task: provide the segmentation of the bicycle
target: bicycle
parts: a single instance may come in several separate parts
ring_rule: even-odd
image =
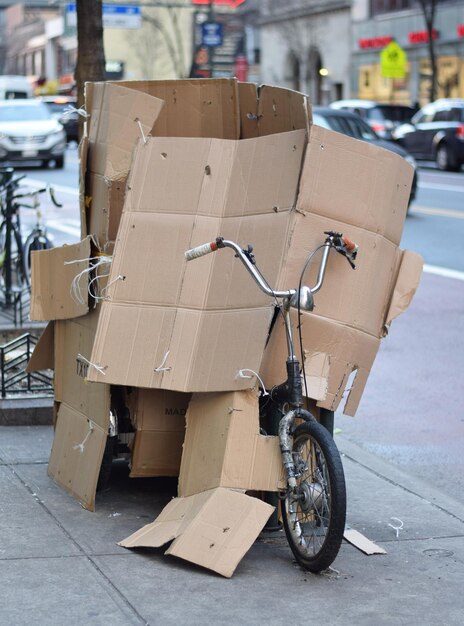
[[[53,203],[58,207],[62,206],[57,200],[51,187],[46,187],[31,191],[17,192],[20,188],[19,184],[25,175],[14,178],[14,168],[7,168],[1,171],[0,186],[0,210],[2,217],[2,222],[0,226],[0,287],[5,295],[5,304],[10,305],[13,293],[20,293],[30,287],[31,252],[35,250],[50,249],[53,245],[41,220],[39,195],[48,192]],[[21,230],[20,213],[20,208],[29,208],[36,211],[36,224],[23,243]],[[26,198],[32,198],[32,204],[27,204],[22,200]]]
[[[340,233],[327,230],[325,242],[310,253],[301,274],[298,288],[285,291],[276,291],[271,288],[257,267],[252,246],[242,250],[235,242],[219,237],[214,241],[185,251],[185,257],[189,261],[226,247],[231,248],[263,292],[275,299],[277,310],[282,314],[285,324],[288,353],[286,362],[287,381],[274,387],[268,393],[262,386],[260,397],[260,417],[262,422],[272,422],[273,417],[278,416],[278,433],[287,486],[285,491],[280,493],[282,520],[287,540],[297,562],[305,569],[316,573],[328,568],[337,556],[343,539],[346,517],[346,488],[343,468],[339,452],[331,435],[304,406],[303,382],[305,378],[304,359],[301,367],[296,355],[289,309],[296,308],[300,317],[302,311],[312,311],[314,306],[314,294],[322,287],[330,251],[333,249],[345,256],[354,270],[358,246]],[[302,285],[304,275],[315,254],[323,249],[316,283],[312,288]],[[301,332],[300,331],[300,349],[303,354]]]

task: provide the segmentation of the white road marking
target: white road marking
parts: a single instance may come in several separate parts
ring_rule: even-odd
[[[428,207],[420,206],[416,206],[413,204],[410,209],[410,213],[420,213],[428,215],[437,216],[447,217],[459,219],[464,219],[464,211],[462,211],[451,209],[444,209]]]
[[[453,185],[438,183],[423,182],[419,182],[417,186],[421,189],[433,189],[443,191],[464,192],[464,187],[462,186]]]
[[[51,229],[71,235],[75,237],[79,241],[81,238],[81,233],[80,222],[77,220],[67,220],[65,222],[58,220],[47,220],[47,228]]]
[[[71,195],[75,196],[79,196],[79,190],[75,187],[61,185],[57,185],[53,182],[51,185],[54,191]],[[49,183],[47,181],[34,179],[28,177],[23,181],[31,187],[35,188],[39,188],[46,187]]]
[[[459,280],[464,281],[464,272],[447,268],[425,264],[424,265],[424,272],[448,278],[451,278]]]

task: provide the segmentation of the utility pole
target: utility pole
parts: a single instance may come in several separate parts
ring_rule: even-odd
[[[213,46],[208,47],[209,53],[209,60],[210,74],[210,78],[214,78],[214,61],[215,47]],[[209,0],[208,21],[210,23],[214,23],[214,7],[213,0]]]

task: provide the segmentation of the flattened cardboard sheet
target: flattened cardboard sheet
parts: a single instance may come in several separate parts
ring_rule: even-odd
[[[344,233],[348,235],[347,225],[353,225],[384,237],[396,245],[400,242],[403,229],[413,176],[413,167],[406,162],[404,158],[390,151],[321,127],[313,125],[302,171],[298,203],[299,210],[329,218],[339,222]]]
[[[361,551],[368,555],[381,554],[386,554],[386,550],[382,548],[367,538],[358,531],[354,529],[350,528],[346,528],[344,532],[344,539],[353,545]]]
[[[97,243],[100,250],[106,250],[108,242],[114,242],[116,238],[124,202],[126,179],[114,181],[98,174],[88,173],[87,180],[85,202],[87,213],[87,229]]]
[[[209,79],[149,81],[116,81],[115,85],[122,86],[154,96],[164,102],[164,107],[154,123],[150,134],[156,136],[185,137],[215,137],[227,139],[239,139],[240,125],[238,102],[238,89],[236,79],[226,79]]]
[[[86,110],[91,116],[86,126],[89,140],[88,159],[87,167],[91,171],[114,180],[125,180],[131,167],[132,153],[135,143],[148,135],[164,104],[160,99],[125,87],[107,82],[86,84]]]
[[[110,399],[110,385],[105,382],[100,383],[90,382],[86,379],[89,367],[89,362],[99,315],[99,309],[94,309],[85,316],[69,320],[56,321],[55,330],[55,401],[64,402],[70,407],[89,418],[107,432],[109,425]]]
[[[371,368],[380,344],[380,339],[363,332],[303,311],[301,325],[305,364],[310,397],[316,397],[317,406],[335,411],[343,400],[343,412],[348,415],[354,415],[362,395]],[[268,389],[286,380],[285,361],[287,350],[287,343],[283,323],[277,320],[266,348],[260,371],[260,375]],[[292,319],[294,338],[298,337],[297,331],[296,312],[292,311]]]
[[[83,507],[93,511],[95,507],[95,498],[97,482],[107,438],[107,433],[94,422],[80,413],[62,403],[59,408],[54,437],[48,468],[48,475],[67,492],[77,499]]]
[[[54,334],[55,330],[53,321],[46,325],[46,327],[42,333],[36,345],[25,370],[27,373],[49,369],[53,370],[55,366],[54,353]]]
[[[257,393],[252,390],[226,393],[193,394],[187,413],[187,425],[179,479],[178,492],[180,496],[187,496],[217,487],[223,487],[261,491],[278,491],[285,483],[278,438],[261,435],[259,431],[259,410]]]
[[[45,321],[63,319],[68,319],[85,315],[88,311],[88,304],[86,296],[81,303],[72,297],[72,283],[76,276],[89,267],[90,247],[90,237],[76,244],[66,245],[48,250],[32,251],[32,286],[30,310],[30,319],[36,321]],[[85,286],[83,295],[87,296],[87,287]]]
[[[387,329],[393,320],[408,308],[416,291],[419,284],[423,268],[423,258],[418,254],[408,250],[402,251],[399,269],[388,312],[386,316],[385,327]]]
[[[241,560],[252,545],[275,508],[259,500],[233,490],[218,488],[188,497],[172,499],[154,522],[145,526],[118,544],[126,548],[142,547],[159,547],[174,539],[166,553],[215,571],[223,576],[230,578]]]

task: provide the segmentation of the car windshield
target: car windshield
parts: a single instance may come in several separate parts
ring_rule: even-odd
[[[375,121],[390,120],[395,122],[404,123],[409,122],[415,111],[412,107],[389,105],[382,106],[381,104],[368,110],[367,116],[370,120]]]
[[[16,122],[33,121],[48,120],[52,118],[49,110],[45,104],[37,103],[36,104],[28,106],[9,105],[0,107],[0,122]]]
[[[324,115],[324,116],[315,113],[313,116],[313,120],[315,124],[325,127],[355,138],[365,140],[375,140],[379,138],[377,136],[372,130],[362,119],[350,116],[336,115]]]

